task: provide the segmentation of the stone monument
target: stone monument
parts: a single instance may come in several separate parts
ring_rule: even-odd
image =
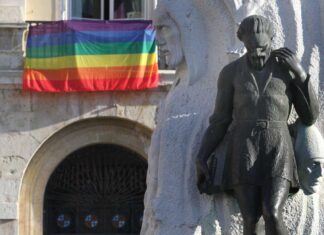
[[[233,192],[238,202],[243,219],[244,227],[244,235],[256,234],[257,224],[262,214],[265,222],[265,230],[267,235],[288,234],[282,218],[282,211],[290,191],[294,191],[299,186],[299,182],[293,146],[287,122],[293,104],[302,123],[307,126],[314,124],[318,116],[318,102],[307,74],[294,53],[289,48],[272,49],[272,43],[275,33],[272,22],[263,16],[253,15],[244,19],[240,25],[237,34],[238,38],[243,42],[247,51],[245,55],[224,67],[220,73],[218,80],[218,91],[214,113],[210,116],[210,124],[204,135],[197,159],[197,185],[201,193],[211,194],[214,187],[211,175],[215,169],[208,164],[208,160],[231,126],[231,133],[225,156],[225,163],[220,190]]]
[[[161,22],[167,19],[171,21],[172,28],[177,36],[177,42],[172,45],[173,49],[164,49],[169,58],[176,47],[181,50],[181,60],[177,61],[176,77],[177,79],[166,98],[160,105],[157,116],[157,124],[152,139],[149,155],[149,166],[147,180],[147,191],[145,197],[145,210],[141,235],[222,235],[243,234],[243,222],[238,205],[235,198],[224,193],[213,196],[201,195],[196,186],[196,180],[195,159],[202,141],[203,135],[208,126],[208,118],[213,113],[215,100],[217,95],[217,77],[224,66],[245,53],[243,44],[240,44],[235,34],[239,23],[246,17],[253,14],[265,16],[273,21],[276,34],[273,43],[274,48],[287,47],[294,51],[305,69],[310,75],[315,94],[319,97],[320,111],[318,120],[315,124],[322,134],[324,129],[322,87],[320,80],[321,74],[320,67],[324,60],[319,59],[324,56],[320,46],[324,42],[321,31],[317,29],[320,21],[324,26],[324,19],[320,13],[324,8],[324,4],[317,1],[284,1],[278,0],[262,1],[248,0],[242,1],[226,0],[159,0],[154,20],[159,32],[170,33],[170,27],[161,27]],[[290,234],[319,234],[324,233],[324,194],[324,187],[320,184],[320,192],[306,197],[302,190],[288,198],[283,209],[283,220]],[[224,150],[229,139],[226,135],[216,152],[220,167],[224,159]],[[262,232],[263,222],[261,217],[259,224]],[[290,119],[295,119],[293,114]]]

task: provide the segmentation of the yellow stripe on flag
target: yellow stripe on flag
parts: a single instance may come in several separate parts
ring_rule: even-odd
[[[146,66],[155,64],[157,62],[156,53],[150,54],[144,54],[104,55],[90,55],[68,56],[63,57],[43,58],[26,58],[25,63],[25,69],[47,69],[45,70],[53,69],[76,68],[104,67],[106,68],[110,67],[121,66]]]

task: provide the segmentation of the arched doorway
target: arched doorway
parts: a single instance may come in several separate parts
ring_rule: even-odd
[[[55,170],[51,176],[46,187],[44,203],[44,235],[75,234],[118,234],[122,235],[131,234],[139,234],[143,216],[144,204],[143,206],[144,195],[146,188],[146,180],[147,164],[146,160],[136,153],[123,147],[115,145],[103,144],[98,144],[85,147],[78,150],[69,155]]]
[[[82,120],[71,124],[56,132],[43,143],[35,153],[28,164],[23,176],[19,196],[19,235],[43,235],[44,196],[46,187],[51,176],[55,170],[68,156],[76,151],[85,147],[100,144],[116,145],[124,148],[136,153],[143,158],[147,160],[147,154],[151,139],[152,130],[145,126],[136,122],[126,119],[111,117],[105,117],[101,118],[94,118]]]

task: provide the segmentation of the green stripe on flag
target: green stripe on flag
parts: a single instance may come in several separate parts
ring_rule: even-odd
[[[45,47],[27,48],[26,54],[28,58],[45,58],[66,56],[79,55],[89,55],[126,54],[155,53],[155,42],[127,42],[125,43],[84,43],[63,45],[49,46]]]

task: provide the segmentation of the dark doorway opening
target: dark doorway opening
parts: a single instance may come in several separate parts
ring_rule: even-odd
[[[143,201],[146,188],[146,181],[147,163],[145,159],[136,153],[122,147],[114,145],[101,144],[86,147],[78,150],[68,156],[56,169],[51,176],[46,187],[44,202],[44,235],[54,235],[85,234],[89,235],[100,234],[113,235],[130,234],[135,235],[139,234],[142,222],[144,206]]]

